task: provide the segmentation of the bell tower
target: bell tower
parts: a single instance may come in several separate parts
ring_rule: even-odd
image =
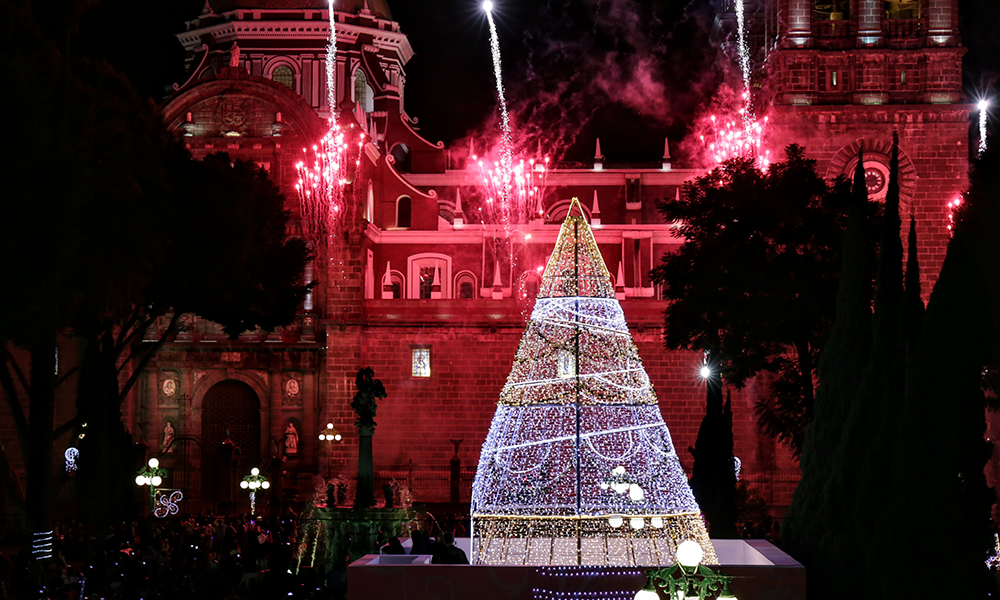
[[[785,144],[800,143],[817,162],[821,173],[828,177],[852,173],[859,149],[863,148],[870,195],[877,198],[885,196],[892,131],[899,132],[901,153],[900,181],[903,236],[908,233],[910,213],[916,218],[924,294],[929,294],[940,269],[949,238],[947,204],[965,189],[969,159],[969,106],[962,90],[962,47],[958,29],[958,0],[766,0],[765,20],[774,35],[766,37],[762,107],[769,117],[768,144],[775,156]]]

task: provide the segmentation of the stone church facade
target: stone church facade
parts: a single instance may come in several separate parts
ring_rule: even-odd
[[[548,173],[541,214],[516,228],[517,261],[494,251],[503,232],[462,212],[479,191],[479,175],[466,154],[425,139],[405,110],[406,64],[415,52],[383,0],[344,0],[337,3],[336,96],[342,118],[368,134],[340,231],[317,251],[306,277],[318,283],[294,325],[280,331],[250,333],[230,342],[214,324],[188,317],[181,333],[159,352],[125,410],[130,427],[174,474],[173,486],[184,489],[192,510],[224,509],[243,500],[235,484],[255,465],[266,470],[277,495],[305,497],[318,475],[350,477],[358,458],[351,403],[357,369],[370,365],[389,393],[379,407],[374,442],[377,478],[406,482],[419,502],[455,500],[449,485],[453,458],[460,459],[458,501],[468,501],[471,477],[525,323],[538,280],[572,196],[583,201],[665,419],[686,469],[704,409],[704,386],[697,377],[699,354],[663,351],[660,330],[664,305],[647,274],[658,258],[682,242],[655,210],[655,199],[674,196],[696,170],[674,167],[666,155],[656,168],[614,167],[599,157],[585,168],[554,168]],[[773,148],[793,140],[804,145],[828,176],[851,172],[858,147],[864,146],[871,192],[883,194],[892,130],[900,131],[905,233],[911,212],[917,217],[925,292],[934,283],[948,238],[946,205],[966,184],[969,107],[962,95],[956,0],[920,0],[915,17],[889,19],[882,0],[850,0],[839,13],[818,0],[765,0],[758,9],[771,83]],[[212,0],[178,37],[187,52],[190,76],[163,105],[166,122],[197,158],[219,150],[258,163],[284,189],[295,212],[296,161],[324,134],[329,114],[325,73],[329,18],[325,0]],[[760,380],[733,394],[735,448],[746,482],[779,514],[789,502],[799,474],[791,452],[758,432],[752,408],[767,384]],[[329,424],[342,436],[339,440],[320,439]],[[174,433],[170,449],[162,447],[168,421]],[[240,451],[222,447],[228,437]]]

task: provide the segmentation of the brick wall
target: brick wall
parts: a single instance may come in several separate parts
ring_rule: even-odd
[[[781,148],[792,142],[805,146],[808,155],[817,160],[819,173],[829,177],[844,173],[850,163],[843,163],[844,150],[862,143],[870,150],[877,144],[883,147],[891,138],[894,130],[899,132],[901,150],[912,163],[915,175],[911,197],[903,198],[904,207],[912,207],[917,219],[918,246],[923,292],[928,297],[942,265],[949,236],[947,228],[947,204],[967,187],[968,157],[968,106],[945,105],[938,107],[863,107],[857,106],[777,107],[772,114],[771,148]],[[902,213],[904,245],[909,226],[909,211],[904,209]]]
[[[330,333],[328,339],[328,383],[322,419],[332,420],[345,439],[334,447],[330,458],[333,469],[351,477],[356,467],[357,435],[353,424],[354,414],[349,405],[355,392],[354,377],[360,366],[371,366],[386,388],[388,397],[379,403],[374,449],[375,469],[413,465],[417,467],[446,467],[454,453],[450,439],[463,439],[459,454],[464,465],[476,465],[493,417],[499,393],[505,382],[523,332],[522,327],[427,327],[358,327]],[[656,391],[662,413],[685,469],[689,474],[693,462],[688,448],[694,445],[705,410],[705,388],[697,373],[701,358],[698,353],[664,351],[658,327],[632,331],[645,368]],[[774,442],[760,439],[753,411],[759,388],[754,385],[733,394],[735,450],[747,471],[796,467],[789,454],[778,449]],[[411,377],[411,348],[415,345],[432,348],[431,378]],[[358,341],[359,348],[348,347]]]

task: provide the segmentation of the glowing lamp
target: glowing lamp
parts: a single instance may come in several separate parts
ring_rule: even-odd
[[[982,111],[986,110],[989,106],[989,101],[984,99],[984,100],[979,101],[978,106],[978,110]]]
[[[339,441],[343,438],[342,437],[339,433],[333,436],[335,441]]]
[[[657,594],[654,589],[648,586],[638,591],[634,597],[634,600],[659,600],[659,596]]]
[[[614,515],[609,517],[608,521],[609,525],[613,528],[617,528],[621,527],[624,522],[623,517],[619,515]]]
[[[255,476],[259,475],[260,470],[256,467],[255,467],[251,469],[251,475]]]
[[[645,525],[644,519],[641,517],[632,517],[630,520],[630,526],[635,530],[641,530]]]
[[[271,484],[267,481],[263,481],[261,485],[263,489],[269,489],[270,485]]]
[[[700,372],[700,376],[704,379],[708,379],[711,375],[711,369],[706,365],[705,365],[701,367]]]
[[[320,440],[325,440],[325,436],[324,434],[320,434],[319,437]]]
[[[154,469],[159,467],[159,461],[155,457],[150,459],[149,458],[148,465],[149,467]]]
[[[613,468],[612,474],[617,475],[624,475],[626,471],[624,466],[619,466],[614,469]]]
[[[688,567],[695,567],[699,565],[703,557],[703,551],[701,547],[697,542],[691,540],[687,540],[678,545],[676,553],[677,562],[683,566]]]
[[[162,481],[162,478],[158,476],[153,476],[151,479],[151,483],[153,486],[157,486],[161,485]]]
[[[241,481],[240,483],[240,487],[243,489],[247,489],[249,487],[249,483],[246,481]]]
[[[333,427],[334,427],[332,423],[327,423],[326,428],[329,429],[333,429]]]
[[[489,0],[486,0],[482,5],[483,9],[487,12],[491,12],[493,7],[493,3]]]
[[[644,496],[644,493],[641,487],[635,484],[629,485],[629,496],[632,501],[638,502],[642,500]]]
[[[135,478],[135,481],[136,485],[140,486],[144,485],[145,481],[145,477],[141,475],[140,475]]]
[[[650,523],[652,527],[657,529],[661,529],[664,525],[662,517],[657,517],[650,518]]]
[[[629,489],[629,484],[623,483],[613,483],[611,486],[614,491],[619,494],[623,494]]]

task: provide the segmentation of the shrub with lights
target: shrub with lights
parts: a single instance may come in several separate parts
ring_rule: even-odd
[[[678,544],[691,539],[703,549],[706,564],[717,562],[698,506],[689,487],[658,406],[656,397],[630,334],[604,262],[578,201],[574,198],[544,274],[535,307],[525,331],[483,448],[473,489],[472,508],[473,561],[480,564],[623,565],[673,565]]]

